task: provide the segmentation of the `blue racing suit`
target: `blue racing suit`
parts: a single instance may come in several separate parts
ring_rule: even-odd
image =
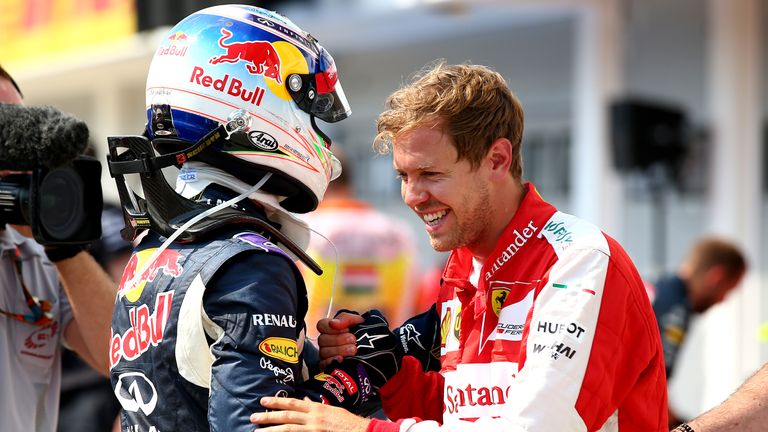
[[[306,288],[294,260],[261,233],[234,228],[216,233],[204,241],[183,244],[173,243],[142,272],[144,265],[165,239],[150,232],[135,250],[122,278],[112,322],[110,348],[110,372],[113,389],[122,406],[122,430],[131,432],[212,431],[251,431],[257,426],[249,423],[250,413],[264,411],[259,402],[261,397],[271,395],[304,397],[338,404],[334,400],[351,402],[350,393],[355,393],[355,400],[365,399],[370,390],[356,384],[343,388],[340,380],[365,381],[358,376],[352,377],[341,371],[336,371],[338,389],[320,378],[307,380],[312,376],[305,361],[304,319],[307,309]]]

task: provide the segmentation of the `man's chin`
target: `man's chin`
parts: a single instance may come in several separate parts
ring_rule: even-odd
[[[449,252],[455,248],[452,242],[448,242],[442,239],[430,236],[430,242],[433,249],[438,252]]]

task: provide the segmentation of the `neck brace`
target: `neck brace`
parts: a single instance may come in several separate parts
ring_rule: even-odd
[[[192,199],[202,193],[207,186],[213,183],[226,187],[237,193],[243,193],[249,190],[251,186],[224,171],[201,162],[195,161],[187,161],[182,167],[177,177],[175,191],[187,199]],[[285,198],[263,192],[259,190],[249,195],[249,199],[263,206],[268,219],[282,227],[278,230],[306,252],[310,238],[310,230],[306,222],[300,219],[280,206],[280,200]],[[297,259],[289,250],[285,250],[293,259]]]

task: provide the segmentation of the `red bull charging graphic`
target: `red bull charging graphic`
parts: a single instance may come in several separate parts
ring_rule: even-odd
[[[208,61],[212,64],[227,63],[237,63],[241,61],[246,63],[246,68],[252,75],[260,75],[273,80],[279,84],[283,83],[280,73],[281,61],[277,51],[271,42],[257,40],[253,41],[233,42],[227,42],[233,37],[233,33],[223,28],[220,30],[222,35],[218,41],[218,45],[225,50],[225,54],[213,57]]]
[[[155,247],[137,252],[131,256],[130,260],[126,266],[120,282],[120,287],[118,291],[118,296],[125,296],[129,301],[134,302],[139,299],[147,282],[153,281],[160,273],[174,277],[180,276],[183,272],[183,268],[180,263],[182,255],[175,251],[170,249],[165,249],[141,274],[137,274],[145,265],[155,252]]]

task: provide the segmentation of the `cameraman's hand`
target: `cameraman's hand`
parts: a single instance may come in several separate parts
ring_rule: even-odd
[[[11,225],[11,227],[22,235],[28,238],[34,238],[31,226],[21,225]]]
[[[357,352],[356,341],[356,337],[350,333],[349,328],[355,325],[361,324],[364,320],[359,314],[349,311],[339,311],[333,319],[324,318],[318,321],[317,325],[317,329],[320,334],[318,338],[319,352],[320,361],[319,365],[321,369],[325,369],[331,361],[335,360],[341,362],[345,356],[353,355]]]
[[[62,260],[71,258],[83,251],[87,250],[87,245],[78,246],[72,245],[64,245],[60,246],[44,245],[45,252],[51,262],[55,264]],[[37,241],[34,237],[31,226],[23,225],[11,225],[11,227],[23,236],[31,239],[37,242]]]

